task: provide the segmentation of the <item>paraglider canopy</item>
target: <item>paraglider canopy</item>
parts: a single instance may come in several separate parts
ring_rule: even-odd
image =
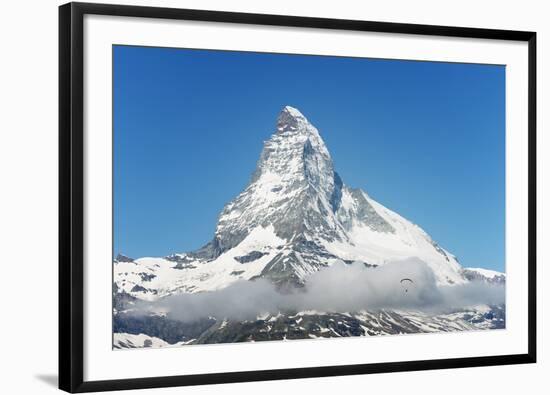
[[[403,287],[406,293],[409,289],[414,283],[414,281],[409,278],[402,278],[400,282]]]

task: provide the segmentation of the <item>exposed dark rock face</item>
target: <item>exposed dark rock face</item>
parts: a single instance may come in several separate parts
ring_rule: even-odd
[[[131,262],[135,261],[133,259],[121,254],[118,254],[115,259],[115,262]]]
[[[248,254],[244,256],[240,256],[233,258],[236,260],[241,263],[246,263],[254,261],[268,254],[263,252],[257,251],[253,251]]]
[[[492,284],[504,285],[506,282],[506,276],[503,274],[496,274],[490,277],[483,274],[475,270],[471,269],[463,269],[463,275],[470,281],[480,281]]]

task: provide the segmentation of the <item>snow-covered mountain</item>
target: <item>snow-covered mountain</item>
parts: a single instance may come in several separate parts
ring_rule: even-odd
[[[463,268],[463,274],[466,279],[472,281],[483,281],[490,284],[495,284],[504,285],[506,282],[506,276],[504,273],[492,270],[481,268]]]
[[[222,209],[213,239],[197,251],[174,254],[166,257],[133,259],[119,254],[114,261],[114,316],[115,348],[160,347],[175,345],[240,341],[468,330],[505,327],[505,306],[478,305],[432,314],[408,309],[346,312],[286,311],[260,316],[245,322],[224,317],[208,317],[189,324],[155,312],[146,316],[136,316],[131,313],[139,301],[156,302],[173,295],[206,293],[224,289],[238,281],[264,279],[275,286],[278,292],[285,294],[307,286],[309,276],[334,264],[363,265],[368,268],[375,268],[388,263],[413,258],[425,263],[433,275],[437,287],[468,285],[472,281],[502,285],[505,281],[505,274],[478,269],[464,269],[453,255],[440,246],[421,228],[374,200],[365,191],[347,186],[336,171],[330,154],[318,131],[297,109],[287,106],[279,113],[274,134],[266,141],[248,186]]]
[[[119,290],[139,298],[151,300],[174,293],[209,291],[225,287],[239,279],[266,278],[281,287],[303,284],[308,275],[338,261],[359,261],[369,266],[377,266],[393,260],[416,257],[426,262],[433,271],[439,284],[458,284],[467,281],[456,257],[437,244],[424,230],[372,199],[366,192],[346,185],[335,170],[331,156],[318,131],[297,109],[286,106],[277,119],[276,132],[266,141],[249,185],[233,200],[222,209],[213,240],[197,251],[160,258],[142,258],[134,260],[119,255],[115,261],[115,282]]]
[[[224,319],[204,321],[192,326],[158,317],[150,317],[148,321],[130,316],[116,321],[118,332],[114,336],[113,348],[118,349],[126,348],[163,347],[173,347],[191,344],[208,344],[230,342],[307,339],[318,339],[335,337],[388,335],[463,331],[472,330],[501,329],[505,327],[505,306],[486,306],[482,305],[436,315],[418,311],[383,310],[348,313],[323,313],[308,311],[286,314],[269,314],[258,317],[254,320],[241,321]],[[174,329],[168,336],[162,329],[166,327]],[[136,334],[126,333],[133,330]]]

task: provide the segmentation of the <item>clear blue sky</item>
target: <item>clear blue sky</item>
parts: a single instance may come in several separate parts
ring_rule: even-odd
[[[284,105],[296,106],[318,128],[332,155],[337,170],[347,185],[362,188],[378,201],[422,227],[442,246],[456,255],[463,265],[504,270],[505,157],[505,67],[501,66],[270,54],[115,46],[114,51],[114,251],[133,257],[166,255],[197,249],[212,238],[220,209],[247,185],[265,140],[274,132],[276,117]]]

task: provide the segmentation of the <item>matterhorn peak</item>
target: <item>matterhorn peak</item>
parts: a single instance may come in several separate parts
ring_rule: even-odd
[[[292,117],[306,119],[304,115],[296,108],[288,105],[286,105],[281,112],[281,114],[287,114]]]
[[[266,141],[251,180],[245,189],[224,207],[219,217],[214,237],[204,248],[186,255],[190,259],[201,259],[207,261],[216,261],[232,251],[238,261],[263,256],[270,256],[269,262],[258,275],[270,279],[275,283],[302,283],[308,273],[312,273],[336,260],[359,261],[372,265],[382,265],[386,260],[412,256],[421,258],[434,268],[438,281],[460,283],[463,279],[460,265],[421,230],[406,220],[377,203],[360,189],[352,189],[345,185],[335,170],[331,156],[317,129],[295,108],[286,105],[279,114],[277,131]]]
[[[282,133],[289,131],[294,131],[300,129],[307,129],[304,127],[310,124],[306,117],[297,109],[288,105],[283,108],[278,117],[277,122],[277,132]]]
[[[337,222],[333,211],[338,204],[342,184],[337,178],[329,152],[317,130],[296,108],[285,106],[278,117],[278,130],[266,141],[249,185],[234,199],[225,206],[219,217],[214,242],[216,254],[222,253],[238,245],[256,228],[271,228],[278,238],[286,241],[304,239],[306,234],[333,239],[341,239],[341,227]]]

